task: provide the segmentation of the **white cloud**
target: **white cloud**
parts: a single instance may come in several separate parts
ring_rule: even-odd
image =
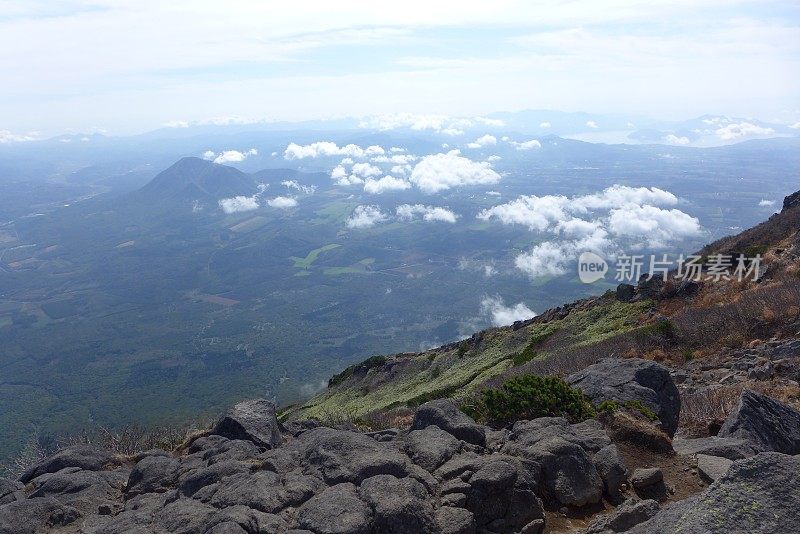
[[[492,145],[496,145],[497,141],[496,137],[490,134],[486,134],[478,138],[473,142],[467,144],[468,149],[469,148],[475,149],[479,148]]]
[[[541,148],[541,143],[537,140],[528,140],[530,141],[520,142],[510,141],[510,144],[518,150],[526,150],[537,149]]]
[[[594,120],[590,120],[585,123],[587,127],[595,129],[598,128],[598,124]]]
[[[284,158],[288,160],[308,158],[312,158],[338,156],[346,156],[354,158],[360,158],[377,155],[384,154],[385,150],[381,146],[374,145],[363,148],[354,144],[350,144],[340,147],[335,142],[320,141],[305,145],[299,145],[295,143],[290,143],[286,148],[284,152]]]
[[[301,184],[295,180],[286,180],[281,182],[281,184],[290,189],[294,189],[301,192],[305,194],[312,194],[316,191],[316,186],[309,186]]]
[[[668,134],[664,139],[667,143],[675,145],[686,145],[690,144],[690,138],[683,136],[677,136],[673,134]]]
[[[501,179],[500,175],[491,169],[489,162],[476,162],[460,156],[454,151],[449,153],[425,156],[420,162],[416,164],[411,173],[410,181],[424,192],[430,194],[456,187],[483,184],[495,184]]]
[[[502,159],[502,157],[497,155],[490,155],[487,159],[488,162],[493,162],[498,161]]]
[[[551,128],[551,126],[552,126],[550,122],[544,121],[539,124],[539,127],[544,129]]]
[[[485,209],[478,213],[477,218],[484,220],[495,219],[507,225],[522,224],[532,231],[560,236],[559,241],[545,241],[516,257],[515,266],[532,277],[563,274],[581,252],[589,250],[601,254],[613,253],[620,245],[659,247],[675,241],[698,236],[701,231],[699,220],[677,209],[663,209],[656,206],[672,206],[679,201],[672,193],[657,188],[633,187],[614,185],[598,193],[573,197],[551,195],[541,196],[521,196],[514,200]]]
[[[367,178],[377,176],[383,173],[380,168],[376,166],[372,165],[368,163],[355,163],[350,170],[352,174],[361,178]]]
[[[503,300],[499,295],[494,297],[486,296],[481,301],[481,315],[491,318],[493,326],[504,326],[509,325],[519,320],[529,319],[537,315],[522,302],[516,304],[511,306],[506,306]]]
[[[796,129],[800,129],[800,122],[797,122],[789,126],[789,128]]]
[[[579,211],[583,211],[595,209],[609,209],[623,206],[627,204],[647,204],[659,206],[677,204],[678,200],[675,195],[667,191],[654,187],[640,187],[636,188],[627,186],[614,185],[601,191],[603,192],[573,198],[572,203],[574,208]]]
[[[346,223],[349,228],[366,228],[371,227],[380,222],[382,222],[388,219],[387,215],[381,212],[377,206],[369,205],[360,205],[356,207]]]
[[[287,209],[295,207],[298,205],[298,201],[294,197],[281,196],[280,196],[267,200],[267,204],[271,207],[283,209]]]
[[[426,206],[419,204],[413,205],[405,204],[397,207],[396,210],[397,217],[402,220],[412,220],[418,215],[422,216],[423,220],[431,222],[433,221],[455,223],[458,217],[455,213],[448,209],[440,207]]]
[[[15,134],[8,130],[0,130],[0,143],[10,143],[32,141],[36,140],[38,138],[34,135],[30,134]]]
[[[699,236],[701,229],[698,219],[676,209],[667,210],[648,205],[640,206],[629,205],[612,210],[610,214],[608,228],[614,235],[640,239],[650,247],[659,247],[677,239]]]
[[[464,129],[480,124],[492,127],[500,127],[505,124],[502,120],[483,117],[450,117],[446,115],[431,114],[395,113],[376,116],[365,119],[360,122],[359,126],[363,128],[372,128],[380,130],[407,129],[418,131],[430,130],[441,134],[455,136],[464,135]]]
[[[496,274],[496,270],[493,265],[486,264],[488,265],[484,265],[484,275],[486,278],[490,278]]]
[[[497,191],[491,190],[489,192],[488,190],[485,194],[489,196],[501,196],[501,193]]]
[[[213,160],[214,163],[221,164],[233,162],[239,162],[243,161],[250,156],[257,155],[258,153],[257,149],[253,148],[244,152],[233,150],[227,150],[217,154],[213,150],[208,150],[203,153],[203,159],[209,160]]]
[[[477,218],[484,220],[495,218],[506,225],[520,224],[526,226],[531,230],[544,231],[557,222],[567,218],[566,208],[569,201],[568,197],[547,195],[548,196],[522,196],[512,201],[485,209],[478,213]]]
[[[762,127],[746,122],[739,123],[731,123],[714,131],[723,140],[731,140],[752,135],[770,135],[775,133],[774,129],[766,127]]]
[[[238,196],[231,198],[223,199],[219,200],[218,204],[223,211],[228,214],[249,211],[259,208],[258,195],[252,196]]]
[[[364,184],[364,191],[370,194],[381,194],[387,191],[405,190],[411,188],[411,184],[406,180],[387,175],[378,180],[370,178],[367,179]]]
[[[769,207],[773,206],[776,202],[769,200],[763,199],[759,201],[758,206],[763,207]]]

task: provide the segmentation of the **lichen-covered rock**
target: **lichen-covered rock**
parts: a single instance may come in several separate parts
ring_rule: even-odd
[[[748,390],[744,390],[736,407],[726,420],[718,434],[721,437],[728,437],[741,439],[746,441],[761,451],[773,451],[791,455],[800,454],[800,412],[770,397]]]
[[[604,487],[603,481],[587,451],[574,443],[569,442],[559,437],[550,437],[526,449],[527,457],[541,466],[542,478],[545,489],[560,503],[573,506],[579,506],[600,502]]]
[[[606,400],[613,400],[618,402],[639,401],[658,416],[664,429],[670,436],[674,436],[678,423],[680,408],[680,395],[667,367],[655,362],[634,358],[623,359],[607,358],[576,373],[569,376],[567,380],[572,386],[580,389],[596,404]]]
[[[652,519],[633,528],[630,532],[637,534],[706,534],[712,532],[738,532],[770,534],[780,532],[794,532],[800,522],[800,508],[798,500],[800,493],[800,457],[768,452],[734,462],[728,472],[699,495],[674,503],[657,514]]]
[[[672,444],[674,449],[678,454],[683,455],[705,454],[705,455],[722,457],[735,461],[753,456],[759,452],[753,444],[743,439],[713,436],[709,437],[682,439],[675,439]]]

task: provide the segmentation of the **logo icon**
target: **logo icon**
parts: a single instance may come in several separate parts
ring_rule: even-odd
[[[579,257],[578,262],[578,275],[581,282],[588,284],[593,283],[604,278],[609,268],[607,263],[604,258],[592,252],[586,252],[582,253]]]

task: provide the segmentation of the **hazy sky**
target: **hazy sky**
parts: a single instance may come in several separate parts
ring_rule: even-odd
[[[568,111],[629,112],[663,118],[687,118],[709,112],[791,122],[800,121],[800,5],[799,1],[676,0],[670,1],[564,0],[420,1],[295,1],[0,0],[0,130],[16,135],[52,135],[67,131],[123,133],[153,129],[169,122],[233,116],[290,120],[407,112],[470,115],[502,110],[557,109]]]

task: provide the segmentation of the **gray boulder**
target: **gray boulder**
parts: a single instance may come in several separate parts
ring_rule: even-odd
[[[634,488],[641,489],[650,487],[663,481],[663,472],[658,468],[640,468],[635,470],[631,477],[631,484]]]
[[[743,391],[738,404],[726,420],[718,434],[721,437],[730,437],[745,440],[761,451],[773,451],[791,455],[800,454],[800,412],[770,397],[748,390]]]
[[[26,499],[13,502],[0,506],[0,534],[31,534],[48,531],[55,528],[73,524],[82,516],[76,509],[65,505],[51,497]]]
[[[542,482],[546,490],[560,503],[572,506],[579,506],[600,502],[605,485],[588,452],[578,445],[567,441],[559,437],[552,437],[539,442],[525,450],[526,456],[541,467]]]
[[[800,457],[769,452],[734,462],[729,471],[700,494],[691,498],[674,503],[657,514],[652,519],[633,528],[630,532],[638,534],[707,534],[713,532],[741,532],[770,534],[780,532],[794,532],[800,522],[800,508],[798,500],[800,493]]]
[[[541,502],[534,491],[537,486],[537,480],[531,473],[531,466],[525,466],[520,460],[502,455],[493,455],[482,460],[482,465],[468,477],[469,488],[466,493],[467,497],[466,508],[472,512],[477,527],[490,526],[489,528],[498,532],[516,532],[535,519],[544,519],[544,510]]]
[[[733,462],[729,459],[716,456],[712,456],[701,454],[697,454],[697,468],[700,475],[708,481],[714,481],[726,474]]]
[[[349,483],[343,483],[328,488],[301,506],[298,512],[298,520],[300,527],[311,531],[317,534],[369,534],[371,530],[372,512],[369,506],[358,497],[355,486]]]
[[[747,441],[742,439],[713,436],[709,437],[684,439],[677,439],[673,440],[673,447],[676,452],[681,455],[688,455],[701,454],[726,458],[732,460],[737,460],[747,458],[753,456],[759,452],[753,444]]]
[[[65,448],[27,469],[20,478],[21,482],[25,483],[45,473],[54,473],[65,468],[74,467],[84,470],[93,471],[98,471],[121,465],[121,459],[114,453],[89,445],[76,445]]]
[[[24,486],[21,482],[5,478],[0,478],[0,505],[6,504],[25,497],[22,490],[23,490]]]
[[[657,414],[665,432],[673,437],[677,429],[680,410],[680,395],[668,369],[662,365],[655,362],[634,358],[625,359],[607,358],[568,377],[567,380],[572,386],[580,389],[596,404],[606,400],[613,400],[618,402],[638,401]]]
[[[373,531],[397,534],[432,534],[437,532],[433,507],[430,502],[429,495],[425,487],[419,482],[411,478],[399,479],[391,475],[378,475],[365,480],[360,487],[359,492],[361,499],[370,505],[373,511]]]
[[[616,446],[612,444],[605,447],[596,453],[592,459],[598,473],[603,481],[605,494],[611,501],[615,501],[619,500],[622,486],[626,483],[628,473],[623,459]]]
[[[127,493],[129,497],[145,493],[162,493],[176,486],[177,482],[180,463],[177,459],[164,456],[147,456],[138,462],[131,471],[127,484]]]
[[[475,534],[476,530],[473,515],[471,512],[462,508],[458,508],[443,506],[436,511],[436,520],[440,534]]]
[[[611,513],[600,517],[591,522],[584,534],[608,534],[620,532],[626,532],[635,526],[652,518],[658,513],[660,508],[658,502],[654,500],[644,500],[638,501],[629,499],[622,504]]]
[[[486,428],[478,424],[468,416],[459,410],[455,403],[448,399],[438,399],[426,403],[417,408],[410,430],[419,430],[424,429],[431,425],[438,427],[465,442],[481,446],[486,446]]]
[[[276,416],[276,408],[274,404],[264,399],[257,399],[238,403],[224,416],[218,422],[211,433],[234,440],[248,440],[260,447],[269,449],[279,446],[282,441],[281,428]]]
[[[118,501],[121,496],[121,490],[125,477],[104,476],[105,472],[97,472],[81,470],[74,468],[66,468],[56,473],[46,474],[35,479],[28,484],[34,488],[27,497],[31,499],[53,497],[61,503],[76,509],[83,514],[89,514],[96,513],[101,506],[106,506],[110,509],[119,508]]]
[[[395,447],[378,442],[362,433],[326,428],[319,428],[303,433],[298,439],[298,446],[306,463],[317,469],[328,484],[346,482],[359,483],[365,479],[379,474],[390,474],[401,478],[409,474],[409,459]]]
[[[411,431],[404,439],[404,449],[413,462],[427,470],[432,472],[461,450],[461,442],[451,434],[435,426],[430,426],[424,429]]]

